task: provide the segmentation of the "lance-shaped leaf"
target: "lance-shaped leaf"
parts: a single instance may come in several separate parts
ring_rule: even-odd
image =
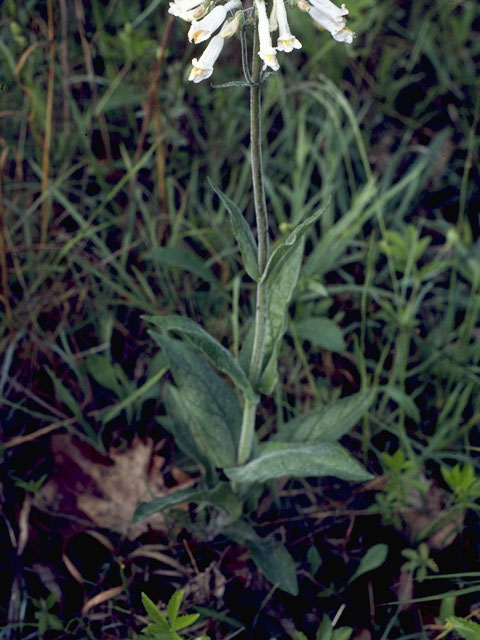
[[[278,379],[277,362],[279,353],[287,326],[289,304],[298,281],[304,253],[304,242],[306,233],[323,212],[322,209],[300,224],[285,238],[281,240],[270,257],[261,281],[266,281],[268,296],[267,303],[266,320],[265,348],[260,381],[258,387],[260,391],[268,395],[273,391]]]
[[[224,205],[229,213],[233,230],[247,274],[254,280],[258,280],[259,275],[258,268],[258,251],[256,242],[251,230],[250,226],[245,219],[237,205],[212,183],[209,178],[209,183]]]
[[[381,566],[385,561],[388,553],[388,547],[386,544],[380,543],[369,548],[360,563],[357,569],[351,578],[348,580],[348,585],[362,575],[366,573],[374,570]]]
[[[175,331],[186,337],[199,350],[219,369],[229,376],[236,386],[243,391],[248,398],[254,402],[258,402],[258,397],[253,390],[249,381],[244,371],[239,363],[231,353],[212,336],[197,323],[186,317],[175,315],[168,316],[141,316],[144,320],[149,322],[168,331]]]
[[[192,436],[199,450],[218,467],[222,468],[234,464],[241,425],[241,411],[234,389],[217,375],[205,359],[192,347],[178,340],[174,340],[153,331],[148,332],[164,350],[170,363],[170,369],[181,396],[185,418]]]
[[[301,223],[296,226],[284,239],[282,239],[269,258],[266,268],[262,276],[261,281],[268,280],[281,266],[286,259],[289,253],[294,250],[297,245],[303,240],[305,235],[311,227],[320,217],[326,209],[321,209]]]
[[[133,516],[132,523],[136,523],[147,518],[151,515],[172,507],[176,505],[192,502],[197,503],[206,503],[219,507],[228,513],[230,522],[235,520],[240,517],[242,510],[242,504],[232,491],[229,483],[225,482],[221,482],[211,489],[207,489],[197,486],[173,491],[163,496],[159,496],[148,502],[142,502],[138,504]]]
[[[225,473],[232,481],[240,483],[263,483],[269,480],[284,476],[294,477],[333,476],[344,480],[360,482],[370,480],[374,477],[340,445],[335,443],[321,443],[313,445],[290,443],[271,442],[259,447],[258,456],[245,465],[225,469]]]
[[[376,390],[370,390],[352,395],[335,401],[323,407],[318,408],[301,415],[282,425],[272,439],[278,441],[302,443],[333,442],[337,441],[359,422],[371,407],[376,395]]]
[[[298,595],[298,584],[295,565],[293,559],[285,547],[282,543],[274,539],[261,538],[248,524],[243,521],[239,521],[233,526],[228,527],[224,532],[228,537],[238,543],[246,545],[251,555],[252,559],[268,580],[281,589],[294,596]]]
[[[173,385],[167,387],[165,398],[165,407],[167,415],[164,417],[159,416],[155,420],[173,435],[176,444],[182,452],[198,464],[207,486],[213,486],[217,481],[217,475],[214,464],[210,457],[198,446],[191,432],[189,425],[189,417],[185,409],[180,390]]]
[[[265,350],[259,386],[259,390],[268,395],[273,391],[278,379],[277,362],[279,353],[287,326],[289,304],[300,274],[304,248],[302,239],[292,250],[285,254],[281,266],[273,272],[268,284],[268,294],[266,316]]]

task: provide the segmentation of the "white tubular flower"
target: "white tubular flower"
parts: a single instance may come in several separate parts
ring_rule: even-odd
[[[192,61],[192,68],[188,80],[197,83],[208,78],[212,75],[214,65],[222,50],[224,45],[225,39],[219,35],[215,35],[211,40],[199,60],[195,58]]]
[[[194,20],[188,32],[188,38],[190,42],[200,43],[210,38],[215,31],[223,24],[226,18],[228,11],[238,8],[241,4],[239,0],[232,0],[224,5],[218,5],[211,10],[201,21]]]
[[[340,32],[346,27],[346,17],[349,12],[343,3],[340,8],[328,0],[310,0],[312,5],[310,12],[311,17],[320,25],[331,33],[334,38]]]
[[[348,44],[352,44],[355,34],[353,31],[346,27],[342,29],[342,30],[335,34],[333,36],[334,39],[340,42],[344,42]]]
[[[279,35],[277,41],[277,51],[291,52],[294,49],[300,49],[302,46],[295,36],[291,34],[287,19],[286,8],[285,10],[284,0],[274,0],[274,8],[276,9],[276,13],[279,29]]]
[[[276,56],[276,50],[272,45],[270,34],[269,20],[267,16],[266,8],[264,0],[254,0],[258,18],[258,31],[260,46],[258,54],[264,63],[263,69],[265,70],[267,66],[276,71],[280,68]]]
[[[172,2],[170,2],[168,12],[169,13],[186,21],[191,22],[194,18],[195,10],[199,8],[202,4],[204,0],[175,0]]]
[[[241,11],[237,11],[231,20],[226,21],[222,27],[219,35],[225,39],[229,38],[234,35],[237,31],[240,25],[241,21],[243,15]]]

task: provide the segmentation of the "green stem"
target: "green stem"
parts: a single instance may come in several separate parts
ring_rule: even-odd
[[[261,132],[261,110],[260,87],[261,61],[258,55],[258,36],[255,28],[254,35],[252,58],[252,83],[250,87],[250,145],[253,189],[257,231],[259,280],[264,273],[268,258],[268,223],[264,185],[262,161]],[[250,379],[254,387],[259,381],[265,345],[266,312],[267,300],[267,287],[266,282],[258,282],[256,292],[255,331],[250,366]],[[238,464],[241,465],[247,462],[251,454],[255,429],[256,408],[258,404],[245,398],[242,424],[238,455]]]

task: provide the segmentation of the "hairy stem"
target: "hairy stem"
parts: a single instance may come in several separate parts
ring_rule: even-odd
[[[253,190],[256,220],[258,251],[258,268],[260,280],[265,269],[268,258],[268,220],[267,216],[262,163],[261,130],[261,108],[260,87],[261,61],[258,55],[257,31],[255,28],[252,57],[252,83],[250,87],[250,146]],[[255,328],[253,346],[250,365],[250,379],[254,387],[259,381],[265,345],[265,328],[266,320],[267,288],[265,282],[258,282],[256,293]],[[242,424],[238,455],[238,465],[245,464],[250,457],[253,442],[257,404],[245,398]]]

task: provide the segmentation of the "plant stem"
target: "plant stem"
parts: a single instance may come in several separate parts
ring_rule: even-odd
[[[254,32],[252,58],[252,82],[250,86],[250,146],[253,190],[257,232],[258,256],[258,268],[260,281],[265,269],[268,258],[268,223],[264,185],[262,159],[261,134],[261,106],[260,87],[261,61],[258,55],[258,41],[257,28]],[[265,345],[265,328],[266,322],[267,288],[266,282],[258,282],[256,293],[255,330],[250,366],[250,379],[255,387],[259,381]],[[245,398],[242,424],[238,455],[238,465],[246,464],[251,454],[255,427],[257,403]]]

